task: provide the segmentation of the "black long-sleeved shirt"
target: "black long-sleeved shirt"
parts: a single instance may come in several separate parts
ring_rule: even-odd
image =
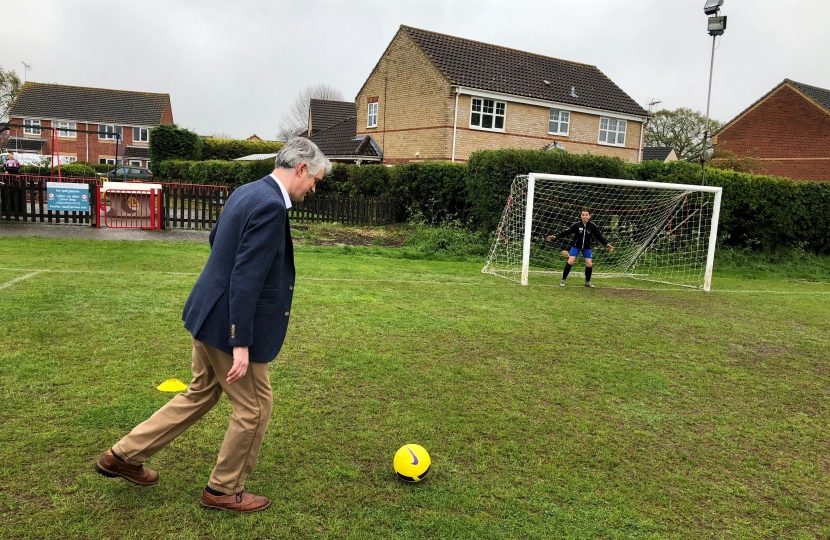
[[[585,225],[581,220],[576,222],[566,229],[555,235],[557,238],[569,234],[573,234],[574,236],[570,246],[582,249],[591,249],[593,237],[596,237],[603,245],[607,245],[608,243],[602,234],[598,226],[591,220]]]

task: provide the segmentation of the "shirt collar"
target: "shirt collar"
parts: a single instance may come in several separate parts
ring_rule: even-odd
[[[285,202],[286,210],[290,209],[292,206],[292,204],[288,194],[285,188],[278,178],[273,174],[268,175],[276,182],[278,187],[279,187]]]

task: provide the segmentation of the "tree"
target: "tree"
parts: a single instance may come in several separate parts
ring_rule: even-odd
[[[11,69],[7,71],[0,66],[0,120],[7,118],[9,109],[16,99],[22,88],[22,84],[16,73]]]
[[[343,94],[338,90],[324,83],[315,84],[307,87],[297,96],[287,112],[283,116],[280,122],[279,130],[277,136],[277,140],[282,141],[286,141],[297,135],[298,132],[307,131],[308,127],[309,105],[311,99],[335,100],[340,101],[344,100]]]
[[[703,150],[702,146],[703,134],[706,128],[706,120],[703,114],[687,108],[680,108],[673,110],[659,110],[652,114],[651,118],[646,128],[645,141],[645,146],[664,147],[673,147],[679,159],[694,162],[699,162]],[[723,125],[716,120],[710,119],[706,153],[708,159],[712,151],[711,136]]]

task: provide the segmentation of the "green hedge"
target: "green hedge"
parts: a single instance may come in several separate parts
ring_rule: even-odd
[[[284,144],[284,142],[270,141],[236,140],[207,137],[203,139],[203,145],[201,159],[206,160],[232,160],[237,158],[254,154],[268,154],[278,152]]]
[[[169,181],[196,184],[224,185],[234,189],[240,185],[260,179],[273,171],[274,163],[272,159],[254,161],[222,161],[218,160],[202,161],[169,160],[153,165],[155,181]]]
[[[830,255],[830,182],[793,181],[789,179],[707,168],[707,185],[722,187],[723,191],[719,229],[719,245],[726,246],[772,249],[795,247],[802,247],[811,252]],[[695,164],[678,161],[673,163],[648,162],[627,166],[627,178],[641,180],[699,185],[701,181],[701,167]]]
[[[174,124],[161,124],[151,129],[149,150],[151,163],[155,165],[167,160],[174,159],[199,161],[202,157],[203,139],[194,132],[178,127]]]
[[[87,164],[81,163],[73,163],[60,166],[60,172],[62,177],[79,178],[98,178],[97,170]],[[29,165],[20,167],[20,173],[23,174],[43,176],[49,176],[52,171],[56,176],[58,173],[57,167],[53,168],[50,172],[50,168],[46,166],[36,166]]]
[[[389,197],[398,201],[397,219],[412,219],[431,224],[457,222],[481,232],[493,232],[498,225],[514,176],[531,172],[692,184],[701,184],[701,171],[698,165],[680,161],[669,163],[650,161],[634,165],[616,158],[529,150],[475,151],[467,164],[435,163],[399,165],[388,167],[381,165],[335,165],[332,172],[318,186],[318,191]],[[830,254],[830,182],[797,182],[781,178],[755,175],[709,168],[707,172],[707,184],[724,188],[719,231],[720,245],[760,249],[802,247],[813,253]],[[157,180],[174,179],[190,183],[224,184],[233,187],[261,178],[273,170],[273,160],[257,162],[207,161],[203,162],[169,161],[153,165]]]
[[[621,159],[587,154],[570,154],[563,151],[548,151],[505,149],[493,151],[479,151],[471,154],[468,163],[467,185],[471,224],[476,228],[494,231],[499,224],[513,179],[517,176],[533,172],[540,173],[609,178],[626,178],[626,164]]]

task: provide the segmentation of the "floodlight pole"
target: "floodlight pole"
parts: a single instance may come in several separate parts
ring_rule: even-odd
[[[709,114],[710,110],[711,95],[715,49],[715,41],[717,36],[713,34],[712,52],[710,66],[710,73],[708,91],[706,115],[706,121],[705,130],[703,136],[703,142],[701,158],[702,172],[702,185],[706,187],[706,172],[705,168],[706,162],[706,146],[710,124]]]

